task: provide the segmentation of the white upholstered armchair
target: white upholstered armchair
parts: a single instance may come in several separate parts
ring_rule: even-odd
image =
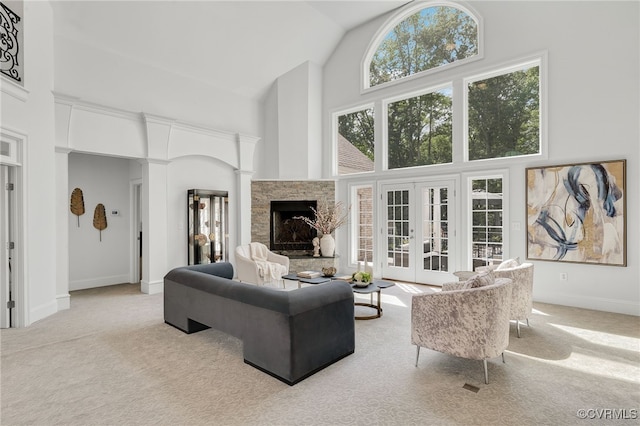
[[[281,277],[289,273],[289,258],[272,252],[263,244],[254,242],[236,247],[235,254],[237,277],[242,282],[263,285],[267,283],[281,283],[284,288],[284,281]]]
[[[525,321],[529,327],[529,316],[531,315],[533,306],[533,285],[534,265],[530,263],[514,264],[510,267],[503,267],[508,264],[507,260],[500,265],[480,267],[476,268],[476,272],[483,272],[491,270],[496,278],[510,278],[513,282],[511,312],[510,319],[516,321],[517,337],[520,337],[520,321]]]
[[[459,357],[483,361],[485,381],[488,385],[487,359],[501,355],[504,363],[503,351],[507,348],[509,341],[509,323],[512,281],[501,277],[492,284],[481,287],[419,294],[412,297],[411,318],[411,343],[417,345],[416,362],[417,367],[421,346],[430,349]]]

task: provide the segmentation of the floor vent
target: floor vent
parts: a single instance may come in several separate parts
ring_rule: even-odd
[[[463,389],[469,390],[475,392],[476,394],[479,390],[479,388],[470,384],[466,383],[465,383],[463,387]]]

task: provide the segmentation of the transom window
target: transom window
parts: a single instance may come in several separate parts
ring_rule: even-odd
[[[377,45],[369,60],[365,62],[368,72],[368,77],[364,87],[370,87],[402,79],[420,73],[438,68],[477,55],[479,47],[478,24],[474,18],[465,11],[452,5],[438,5],[423,8],[400,21],[385,35]]]

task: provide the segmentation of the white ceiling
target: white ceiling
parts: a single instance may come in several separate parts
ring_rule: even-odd
[[[409,0],[383,1],[335,1],[331,0],[315,1],[57,1],[53,1],[55,43],[62,43],[67,39],[86,44],[92,47],[180,75],[252,99],[259,99],[277,78],[307,60],[323,65],[346,32],[355,27],[405,4]]]

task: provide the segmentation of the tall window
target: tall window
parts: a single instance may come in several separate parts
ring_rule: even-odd
[[[367,172],[374,171],[374,112],[373,108],[366,108],[354,112],[342,114],[337,117],[337,150],[338,174],[342,175],[363,172]]]
[[[389,104],[387,110],[387,133],[388,165],[389,169],[447,163],[452,162],[452,109],[451,86],[440,90],[401,100]]]
[[[486,78],[476,79],[467,83],[468,131],[468,157],[471,161],[475,160],[524,155],[539,154],[541,149],[540,128],[540,67],[538,63],[522,66],[520,69]]]
[[[354,188],[355,208],[353,210],[355,219],[354,227],[356,243],[355,244],[355,262],[373,262],[373,189],[371,185],[359,186]]]
[[[477,178],[471,180],[472,232],[472,260],[473,268],[495,263],[501,263],[503,252],[503,199],[502,178]]]
[[[458,7],[440,5],[423,8],[400,22],[382,38],[368,64],[368,80],[366,84],[370,87],[397,80],[422,72],[440,67],[474,56],[478,54],[478,25],[474,18]]]

